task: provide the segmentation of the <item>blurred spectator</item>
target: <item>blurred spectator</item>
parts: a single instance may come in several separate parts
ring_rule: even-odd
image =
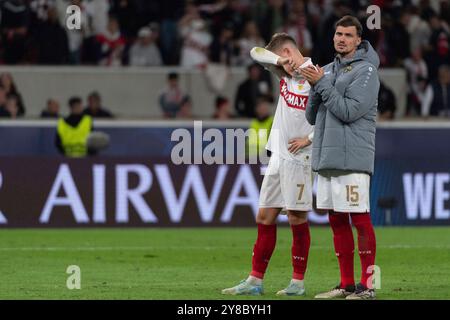
[[[307,25],[307,18],[305,12],[305,4],[303,0],[292,0],[292,6],[291,11],[286,20],[283,26],[278,32],[284,32],[288,34],[294,38],[303,56],[310,56],[313,48],[312,37]]]
[[[30,3],[30,9],[31,13],[35,16],[33,18],[40,21],[46,21],[48,17],[48,8],[50,7],[54,7],[58,4],[56,0],[32,0]],[[63,1],[58,1],[61,2],[65,2]]]
[[[335,21],[345,14],[352,14],[366,20],[365,9],[371,2],[364,0],[341,1],[275,0],[168,0],[161,1],[129,0],[1,0],[0,5],[0,63],[11,64],[66,64],[82,64],[119,65],[129,63],[138,66],[177,64],[189,68],[206,66],[205,75],[214,75],[206,80],[216,95],[222,94],[229,70],[225,65],[249,66],[253,62],[248,53],[253,46],[264,46],[264,36],[268,40],[275,31],[285,31],[296,39],[303,54],[312,56],[313,61],[321,65],[329,63],[335,54],[332,42]],[[369,39],[377,50],[383,67],[404,67],[408,73],[408,115],[429,114],[431,110],[430,93],[437,82],[438,68],[450,60],[449,0],[420,0],[382,1],[372,2],[380,6],[382,10],[382,29],[374,31],[364,30],[365,38]],[[238,91],[236,107],[240,116],[255,116],[254,107],[258,97],[267,95],[263,92],[266,81],[269,85],[268,96],[272,92],[269,81],[263,72],[260,88],[254,82],[250,89]],[[66,30],[65,26],[67,5],[79,5],[82,15],[82,30]],[[24,114],[23,101],[17,93],[18,116]],[[181,117],[184,112],[180,106],[178,110],[173,116]],[[59,13],[59,26],[55,22],[55,6]],[[3,84],[7,98],[11,93],[7,84]],[[151,40],[146,36],[148,29],[149,25],[152,32]],[[161,32],[152,26],[156,23],[161,27]],[[117,18],[108,20],[109,15]]]
[[[445,117],[450,118],[450,65],[440,65],[438,72],[438,80],[432,83],[432,101],[428,115],[433,116]],[[426,110],[423,114],[427,114]]]
[[[178,113],[177,114],[177,118],[184,119],[190,119],[194,118],[193,114],[192,113],[192,102],[190,97],[186,95],[183,99]]]
[[[440,0],[433,0],[433,5],[430,0],[422,0],[418,2],[419,8],[419,9],[421,13],[421,17],[425,20],[429,20],[433,15],[436,15],[437,9],[437,5],[434,4]]]
[[[19,108],[18,104],[18,100],[16,96],[14,95],[8,95],[6,103],[6,109],[9,113],[11,118],[16,119],[18,116]]]
[[[422,50],[428,46],[429,41],[431,33],[431,29],[428,23],[421,18],[418,11],[415,6],[412,10],[411,15],[408,22],[407,29],[409,33],[410,37],[410,45],[411,53],[418,49]]]
[[[25,108],[23,102],[22,97],[15,84],[12,76],[10,73],[6,72],[7,73],[2,73],[0,76],[0,84],[4,89],[6,91],[6,95],[8,96],[12,95],[16,96],[18,105],[18,116],[21,116],[25,114]]]
[[[420,100],[418,97],[420,91],[422,90],[419,89],[418,78],[424,79],[428,78],[428,69],[426,64],[422,57],[422,52],[420,47],[418,47],[412,52],[412,56],[405,59],[404,64],[407,72],[408,82],[408,93],[407,98],[408,104],[407,108],[406,115],[420,115],[421,111],[421,106]]]
[[[110,16],[108,22],[106,31],[102,34],[97,35],[96,39],[100,45],[100,56],[98,60],[100,65],[109,66],[118,66],[122,65],[122,61],[123,53],[125,47],[126,41],[124,37],[121,34],[117,18]]]
[[[144,27],[139,30],[138,39],[135,44],[131,47],[130,52],[130,66],[158,66],[162,65],[161,55],[158,48],[155,43],[158,36],[148,27]]]
[[[200,67],[204,66],[208,63],[209,47],[213,40],[211,35],[204,20],[200,18],[197,7],[192,3],[188,3],[186,9],[186,13],[179,22],[179,31],[183,41],[183,45],[181,51],[181,66],[190,68],[195,67]]]
[[[246,6],[242,0],[217,0],[212,4],[204,4],[199,6],[198,8],[202,15],[206,17],[209,22],[210,20],[210,30],[214,37],[218,37],[221,31],[228,26],[232,26],[233,30],[238,34],[242,32],[243,23],[244,17],[244,12],[248,6]]]
[[[60,106],[59,102],[56,100],[52,98],[51,98],[47,100],[47,104],[46,109],[42,110],[40,117],[43,118],[59,118]]]
[[[420,105],[420,107],[415,107],[416,109],[420,109],[420,113],[422,117],[427,117],[429,113],[430,108],[433,98],[433,89],[428,79],[426,78],[419,77],[417,80],[418,88],[418,90],[416,94],[417,99],[418,100],[413,102]]]
[[[430,22],[432,30],[432,33],[430,37],[430,44],[431,50],[428,55],[427,60],[429,68],[431,78],[435,78],[437,75],[437,71],[440,65],[444,64],[448,64],[450,60],[450,39],[449,26],[437,16],[435,15],[430,18]]]
[[[28,27],[30,16],[30,10],[26,5],[25,0],[5,0],[0,2],[0,13],[1,17],[0,21],[1,43],[3,54],[3,59],[6,64],[16,64],[24,62],[27,49],[27,43]]]
[[[271,109],[271,105],[272,101],[268,99],[264,98],[259,98],[255,109],[256,113],[256,117],[251,121],[250,126],[251,131],[248,140],[247,151],[247,155],[251,156],[256,154],[260,155],[265,152],[265,148],[272,126],[274,117],[272,115]]]
[[[214,119],[219,120],[228,120],[234,117],[231,113],[230,102],[227,98],[221,96],[217,96],[219,97],[216,97],[215,106],[215,112],[213,116]]]
[[[166,65],[174,65],[178,63],[180,55],[180,42],[178,36],[177,22],[183,16],[186,0],[165,0],[160,2],[159,8],[160,12],[153,20],[160,19],[160,46],[163,60]],[[151,3],[148,1],[141,1],[147,3]]]
[[[225,65],[230,66],[231,62],[234,51],[233,38],[233,30],[231,25],[226,25],[221,31],[219,37],[214,38],[210,48],[210,60],[211,62]]]
[[[271,37],[275,32],[281,28],[286,18],[287,14],[287,7],[283,0],[268,0],[268,5],[265,9],[265,13],[262,13],[262,17],[260,21],[259,29],[265,41],[269,42]]]
[[[138,30],[137,20],[136,18],[137,14],[136,1],[128,0],[114,0],[110,1],[113,3],[110,13],[116,17],[118,21],[118,25],[120,25],[120,29],[122,33],[125,37],[129,37],[136,34]]]
[[[88,104],[85,109],[84,108],[83,114],[88,115],[94,118],[113,118],[113,116],[111,112],[107,110],[102,106],[102,102],[100,94],[97,92],[93,92],[88,96],[87,100]]]
[[[378,111],[380,120],[393,120],[395,115],[396,107],[397,109],[396,103],[396,99],[394,94],[392,90],[385,85],[381,80],[380,83],[380,87],[378,97]]]
[[[103,33],[107,29],[108,19],[108,14],[110,10],[110,5],[109,0],[93,0],[86,2],[85,0],[83,4],[85,6],[88,25],[90,33],[85,35],[86,36],[94,35]]]
[[[168,76],[168,81],[167,86],[161,94],[160,93],[159,101],[163,114],[164,118],[175,118],[180,110],[182,103],[186,96],[180,88],[178,81],[178,73],[170,73]]]
[[[402,12],[400,16],[399,20],[394,20],[392,27],[387,31],[386,36],[387,43],[389,50],[388,56],[390,60],[389,65],[398,67],[402,65],[404,59],[410,56],[410,36],[407,29],[411,16],[409,12]]]
[[[81,98],[77,97],[72,97],[69,101],[70,114],[68,117],[59,119],[57,127],[57,132],[55,138],[55,145],[60,153],[68,157],[83,157],[90,153],[87,147],[87,139],[93,128],[92,119],[90,116],[83,114],[83,107]]]
[[[450,23],[450,1],[446,0],[448,1],[440,1],[440,17],[442,20],[443,21],[447,21],[447,23]]]
[[[36,29],[36,40],[38,44],[38,63],[46,65],[55,65],[68,64],[69,56],[68,38],[65,29],[59,24],[57,9],[54,7],[49,7],[47,13],[47,20],[39,24]]]
[[[255,22],[253,21],[248,21],[245,26],[242,37],[238,40],[236,44],[238,53],[235,64],[245,66],[247,66],[253,63],[253,61],[249,54],[251,49],[254,47],[264,47],[264,41],[260,35],[259,31]]]
[[[272,86],[270,82],[263,78],[262,73],[262,68],[257,64],[252,64],[247,68],[248,72],[248,78],[243,82],[239,85],[235,101],[235,108],[238,115],[242,117],[252,118],[256,115],[254,109],[258,98],[262,96],[268,97],[272,97]]]
[[[7,96],[6,91],[1,85],[0,88],[0,118],[10,118],[11,116],[10,112],[7,109]]]
[[[373,42],[371,43],[378,54],[380,61],[380,68],[388,67],[391,60],[390,52],[389,51],[387,35],[392,27],[393,23],[391,17],[387,16],[382,16],[381,22],[384,27],[379,30],[373,30],[371,34],[374,38]]]
[[[259,27],[263,24],[263,19],[266,12],[267,12],[268,6],[267,0],[252,0],[251,3],[249,10],[249,15],[250,13],[251,20],[255,22],[258,28],[260,31]]]
[[[67,7],[71,5],[75,5],[80,8],[81,18],[80,22],[82,27],[79,29],[68,30],[67,32],[68,52],[69,50],[68,59],[69,64],[81,64],[82,48],[85,39],[94,35],[90,26],[90,22],[92,21],[92,17],[88,15],[87,5],[95,2],[88,2],[80,0],[57,0],[56,3],[56,7],[59,17],[59,23],[65,30],[67,15]]]

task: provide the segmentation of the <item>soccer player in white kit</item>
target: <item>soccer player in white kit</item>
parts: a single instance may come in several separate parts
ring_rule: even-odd
[[[252,58],[275,74],[280,79],[280,95],[270,135],[266,148],[272,153],[261,188],[259,204],[259,210],[256,220],[258,228],[258,235],[254,247],[252,261],[252,270],[248,278],[234,287],[222,290],[222,294],[241,295],[263,295],[263,278],[276,243],[276,220],[282,209],[286,210],[293,234],[292,253],[293,274],[291,282],[285,289],[278,291],[276,295],[305,295],[304,281],[310,244],[310,234],[307,219],[307,212],[312,209],[312,174],[310,162],[311,156],[311,144],[314,128],[306,120],[305,113],[310,87],[309,83],[296,72],[296,68],[303,68],[313,65],[310,58],[303,57],[297,47],[295,40],[286,33],[276,33],[272,38],[269,44],[264,48],[255,47],[251,51]]]

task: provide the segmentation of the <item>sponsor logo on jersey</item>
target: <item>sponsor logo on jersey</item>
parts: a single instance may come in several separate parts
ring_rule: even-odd
[[[280,82],[280,93],[287,105],[289,107],[302,110],[305,110],[308,100],[308,96],[306,95],[300,95],[289,91],[288,88],[286,81],[283,78]]]

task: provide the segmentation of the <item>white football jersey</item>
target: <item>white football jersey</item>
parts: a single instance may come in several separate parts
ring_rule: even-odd
[[[282,158],[288,160],[300,160],[305,153],[311,153],[312,145],[300,150],[296,155],[288,151],[288,145],[290,140],[294,138],[303,138],[308,136],[314,131],[314,127],[309,124],[305,116],[305,111],[309,97],[310,85],[303,77],[299,76],[294,78],[284,77],[280,80],[280,94],[271,131],[266,148],[273,153],[277,154]],[[299,68],[303,68],[313,64],[310,58],[306,58],[305,63]]]

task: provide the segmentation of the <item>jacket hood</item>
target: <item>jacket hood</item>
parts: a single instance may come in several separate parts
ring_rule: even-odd
[[[372,64],[377,68],[379,67],[380,61],[377,53],[371,45],[369,41],[365,40],[363,40],[357,49],[354,56],[350,59],[340,59],[339,55],[336,57],[343,63],[349,64],[353,62],[361,60],[366,61]]]

